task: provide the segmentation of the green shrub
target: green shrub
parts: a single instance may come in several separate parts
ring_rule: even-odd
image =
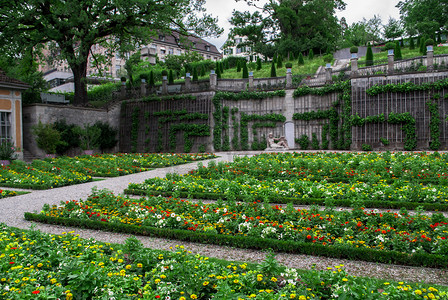
[[[73,132],[73,129],[77,126],[73,124],[68,124],[67,125],[66,120],[59,120],[54,123],[54,128],[60,133],[61,141],[56,147],[56,151],[59,155],[63,155],[65,152],[72,148],[74,148],[79,147],[80,143],[79,136]]]
[[[394,50],[396,46],[397,45],[393,42],[389,42],[385,44],[384,50]]]
[[[39,121],[38,125],[33,126],[32,129],[33,134],[36,136],[36,141],[39,148],[43,150],[48,154],[55,154],[57,145],[61,144],[61,136],[59,132],[55,129],[53,124],[44,124]]]
[[[385,146],[389,145],[390,143],[388,139],[381,137],[380,138],[380,142]]]
[[[257,58],[257,62],[256,60],[257,65],[256,69],[257,71],[262,69],[262,65],[261,60],[258,56]]]
[[[242,78],[247,78],[249,77],[248,72],[247,63],[245,62],[243,62],[242,70],[243,70],[242,74]]]
[[[101,129],[92,125],[85,125],[84,128],[77,126],[73,128],[73,132],[78,135],[78,136],[80,140],[80,147],[84,150],[92,150],[98,147],[99,145],[99,140],[101,133]]]
[[[425,41],[425,45],[427,46],[431,46],[435,44],[434,40],[432,39],[428,39]]]
[[[325,63],[331,63],[333,60],[333,55],[331,54],[326,54],[323,58]]]
[[[17,150],[13,143],[12,143],[8,141],[2,141],[0,144],[0,160],[13,160],[17,158],[17,156],[15,153]]]
[[[310,143],[309,138],[307,135],[303,135],[298,139],[295,141],[301,146],[299,147],[303,150],[307,150],[309,146]]]
[[[100,129],[101,133],[98,139],[98,146],[100,150],[104,152],[106,149],[110,149],[114,147],[117,143],[118,142],[117,137],[117,135],[118,131],[110,126],[109,124],[99,121],[97,121],[94,125],[94,127],[96,127]]]
[[[372,151],[373,149],[371,145],[367,144],[362,144],[361,148],[362,148],[363,151]]]
[[[312,133],[312,138],[311,145],[312,149],[316,150],[320,149],[319,146],[319,141],[317,137],[317,134],[316,133]]]
[[[411,37],[409,39],[409,48],[410,50],[414,50],[415,48],[415,44],[414,39],[415,38]]]
[[[358,53],[358,47],[354,46],[353,45],[350,49],[350,53]]]
[[[292,64],[293,63],[289,62],[285,64],[285,67],[288,68],[292,68]]]

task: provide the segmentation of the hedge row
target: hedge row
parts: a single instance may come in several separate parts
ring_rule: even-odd
[[[112,223],[90,220],[84,220],[69,218],[60,218],[47,216],[39,214],[25,213],[25,219],[29,221],[34,221],[65,226],[72,226],[91,229],[133,234],[147,236],[159,237],[183,241],[226,246],[257,250],[270,249],[274,251],[281,252],[355,260],[360,260],[372,262],[440,268],[448,268],[448,256],[420,253],[413,254],[411,255],[394,251],[383,251],[365,248],[353,248],[345,246],[325,246],[318,244],[304,242],[288,241],[284,241],[273,239],[265,239],[256,237],[240,236],[221,235],[208,232],[200,232],[184,230],[131,225]]]
[[[375,200],[364,200],[361,202],[363,207],[368,208],[398,209],[405,208],[408,210],[414,210],[420,207],[427,211],[448,211],[448,204],[434,203],[423,203]],[[335,199],[313,198],[301,198],[277,197],[274,199],[268,199],[271,201],[280,204],[285,204],[292,203],[296,205],[328,205],[327,201],[330,200],[333,205],[340,207],[351,207],[353,202],[351,199]],[[178,197],[211,200],[217,200],[219,199],[226,200],[227,198],[225,194],[211,193],[193,193],[183,191],[177,192]],[[124,194],[145,196],[148,195],[152,195],[173,196],[175,192],[157,191],[138,189],[128,189],[130,188],[124,190]],[[236,199],[240,201],[244,201],[244,198],[236,195]]]

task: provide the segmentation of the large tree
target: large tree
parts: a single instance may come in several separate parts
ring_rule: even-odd
[[[407,33],[412,36],[417,34],[420,35],[432,36],[437,32],[444,32],[448,30],[448,3],[446,0],[442,1],[438,0],[406,0],[398,2],[397,6],[400,11],[400,16]]]
[[[168,33],[173,29],[177,30],[184,34],[189,34],[193,29],[196,34],[203,36],[220,34],[222,30],[216,25],[217,20],[204,13],[203,5],[206,0],[13,0],[0,0],[0,45],[7,46],[8,50],[19,53],[22,48],[35,48],[41,45],[52,45],[60,51],[60,59],[66,60],[74,75],[75,91],[75,105],[85,105],[88,100],[85,80],[89,53],[93,45],[102,43],[115,50],[129,51],[140,43],[147,43],[151,37],[161,31]]]
[[[248,36],[248,43],[252,43],[255,49],[264,49],[266,44],[271,43],[278,45],[280,50],[284,56],[289,55],[294,48],[296,53],[312,50],[318,53],[334,47],[338,38],[340,30],[340,25],[335,14],[337,10],[341,10],[345,9],[345,3],[341,0],[269,0],[263,7],[259,7],[262,13],[256,12],[254,14],[234,12],[231,23],[234,27],[231,32],[231,39],[233,35]],[[251,0],[245,0],[249,5],[258,6],[257,1]]]

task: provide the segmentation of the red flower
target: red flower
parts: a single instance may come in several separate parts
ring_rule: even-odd
[[[156,295],[155,298],[158,299],[162,297],[160,295]]]
[[[312,238],[311,235],[306,235],[308,236],[305,238],[310,239]]]
[[[38,290],[34,291],[33,290],[32,294],[39,294],[41,292]]]

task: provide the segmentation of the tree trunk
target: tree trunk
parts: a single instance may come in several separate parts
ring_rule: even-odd
[[[71,66],[72,71],[74,76],[74,98],[73,105],[78,106],[83,106],[87,104],[88,103],[87,88],[86,80],[87,68],[87,57],[85,61]]]

